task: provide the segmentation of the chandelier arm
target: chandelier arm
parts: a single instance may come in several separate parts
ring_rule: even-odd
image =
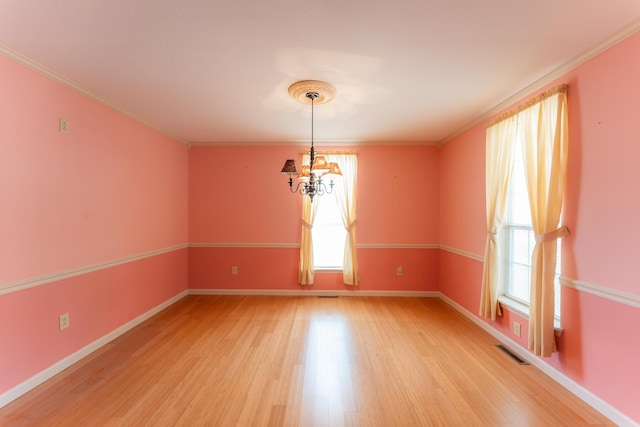
[[[295,188],[295,191],[292,187],[291,192],[294,193],[298,193],[302,195],[309,195],[312,199],[315,194],[322,195],[321,190],[318,186],[317,182],[313,184],[306,182],[299,182]]]
[[[293,183],[290,183],[290,189],[291,193],[299,193],[303,195],[307,194],[307,187],[308,187],[307,183],[303,182],[298,182],[294,190]]]
[[[298,182],[294,189],[292,178],[290,181],[290,193],[298,193],[302,195],[309,195],[312,199],[314,195],[332,194],[334,187],[334,182],[330,181],[329,186],[320,178],[316,180],[312,180],[309,182]]]
[[[318,194],[321,195],[328,194],[332,194],[334,185],[333,181],[330,181],[328,188],[326,184],[327,183],[321,182],[318,183]]]

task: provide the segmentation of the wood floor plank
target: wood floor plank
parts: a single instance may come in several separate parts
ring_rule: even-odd
[[[388,298],[354,297],[333,298],[250,296],[188,296],[0,410],[0,425],[9,427],[46,426],[385,426],[608,426],[612,423],[532,366],[520,366],[494,347],[496,340],[440,300],[427,298]]]

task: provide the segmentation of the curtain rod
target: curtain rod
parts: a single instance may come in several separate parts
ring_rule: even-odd
[[[536,104],[541,102],[550,97],[554,95],[568,91],[568,84],[563,84],[552,88],[542,93],[511,110],[499,116],[488,124],[487,127],[493,126],[531,107]]]

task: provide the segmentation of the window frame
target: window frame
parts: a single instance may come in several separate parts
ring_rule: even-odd
[[[535,239],[532,222],[529,214],[527,223],[513,220],[515,194],[518,189],[514,189],[514,183],[518,182],[517,174],[525,174],[524,168],[519,168],[518,156],[521,156],[521,146],[516,139],[516,154],[507,196],[506,219],[499,234],[498,243],[502,252],[500,263],[500,294],[497,301],[525,319],[529,319],[530,293],[531,253],[533,246],[529,247],[528,261],[526,265],[529,271],[526,286],[528,294],[526,301],[513,294],[508,292],[510,287],[508,281],[512,276],[512,267],[515,263],[522,266],[522,262],[514,261],[513,242],[513,230],[528,230],[530,243],[533,239],[535,246]],[[557,242],[556,269],[554,281],[554,324],[557,334],[561,334],[562,330],[560,326],[561,318],[561,285],[560,281],[561,273],[561,250],[562,244],[559,238]],[[530,213],[528,195],[526,201],[526,208]],[[526,181],[522,181],[525,185],[526,191]]]

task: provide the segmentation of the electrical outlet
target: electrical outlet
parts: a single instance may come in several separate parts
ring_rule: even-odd
[[[231,269],[231,274],[233,275],[237,275],[238,273],[238,267],[236,266],[232,266]]]
[[[59,316],[59,329],[62,330],[63,330],[69,327],[70,325],[70,318],[69,313],[66,313]]]
[[[403,268],[402,266],[398,266],[396,270],[397,277],[398,276],[402,276],[403,274]]]
[[[62,133],[69,133],[69,124],[67,120],[63,118],[60,118],[59,121],[59,131]]]
[[[520,323],[516,322],[514,322],[513,325],[513,331],[514,335],[520,337],[521,335],[521,327]]]

